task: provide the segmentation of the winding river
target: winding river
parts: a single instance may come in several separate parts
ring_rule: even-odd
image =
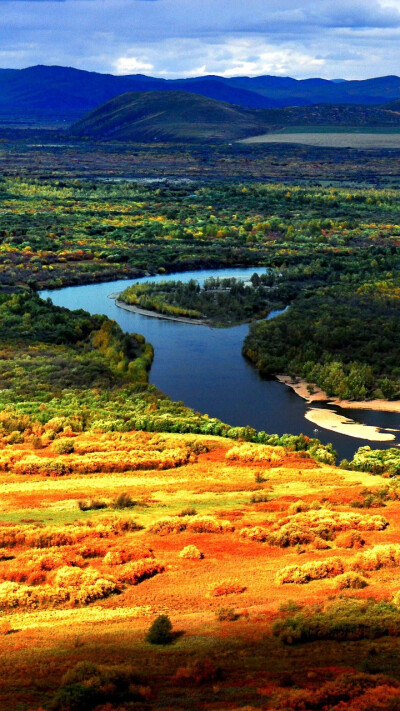
[[[71,287],[41,292],[42,298],[50,298],[54,304],[72,309],[83,308],[92,313],[102,313],[117,321],[124,331],[141,333],[154,346],[155,356],[149,380],[174,400],[181,400],[188,406],[235,426],[248,425],[272,433],[304,434],[319,438],[323,443],[331,442],[341,458],[351,459],[356,448],[369,444],[374,448],[386,448],[400,443],[399,431],[394,441],[373,443],[320,428],[305,419],[309,406],[287,386],[275,380],[264,379],[241,355],[242,344],[248,330],[248,324],[222,329],[147,317],[118,308],[113,299],[108,298],[110,294],[119,292],[138,280],[118,280],[105,283]],[[328,409],[335,409],[339,413],[360,423],[400,431],[400,414],[335,408],[330,405]],[[215,270],[201,270],[145,278],[149,281],[172,279],[201,281],[210,276],[248,278],[257,270],[260,274],[265,269],[245,268]],[[270,318],[278,316],[277,312],[270,314]],[[318,402],[317,407],[327,407]]]

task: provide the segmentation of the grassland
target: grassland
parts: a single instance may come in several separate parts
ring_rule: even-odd
[[[1,452],[0,567],[1,640],[0,707],[6,711],[17,708],[94,708],[88,689],[93,688],[93,674],[112,677],[115,682],[98,686],[100,709],[187,708],[187,698],[198,709],[301,709],[323,708],[304,701],[313,694],[336,689],[332,709],[374,708],[375,694],[385,699],[382,709],[392,709],[399,698],[400,661],[397,569],[400,564],[400,494],[396,485],[369,474],[342,470],[316,462],[303,453],[205,436],[139,433],[89,434],[68,432],[74,451],[69,454],[56,454],[67,433],[60,433],[34,450],[27,444],[5,444]],[[173,644],[160,648],[144,641],[150,622],[160,613],[169,614],[175,634]],[[63,706],[69,688],[80,673],[87,700]],[[69,461],[68,474],[57,476],[57,461]],[[131,467],[123,471],[119,465],[128,452]],[[297,640],[290,626],[297,625],[305,640]],[[375,496],[373,508],[362,508],[368,497]],[[137,467],[138,451],[148,462]],[[82,662],[98,665],[88,671]],[[309,631],[318,620],[319,632]],[[43,466],[32,469],[33,459]],[[128,690],[121,680],[130,678]]]
[[[377,131],[373,132],[361,131],[338,131],[330,130],[310,131],[310,129],[292,132],[287,129],[282,132],[259,135],[250,138],[242,139],[242,142],[248,144],[274,144],[278,143],[297,144],[326,148],[351,148],[359,150],[396,149],[400,149],[400,132]]]

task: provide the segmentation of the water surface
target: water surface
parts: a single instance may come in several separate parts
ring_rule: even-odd
[[[92,313],[104,314],[117,321],[124,331],[141,333],[154,346],[155,356],[149,380],[174,400],[182,401],[188,406],[235,426],[248,425],[270,433],[304,434],[318,438],[325,443],[332,442],[340,457],[351,459],[357,447],[370,444],[372,448],[387,448],[400,442],[398,431],[395,442],[373,443],[318,428],[304,418],[309,406],[289,388],[275,380],[268,380],[259,375],[258,371],[242,357],[241,348],[249,328],[248,324],[223,329],[202,325],[189,324],[143,316],[118,308],[109,295],[123,290],[130,284],[141,280],[119,280],[105,283],[71,287],[41,292],[43,298],[49,297],[54,304],[72,309],[83,308]],[[215,270],[201,270],[145,278],[149,281],[161,281],[167,279],[187,281],[193,278],[202,281],[210,276],[248,278],[256,271],[262,273],[265,269],[245,268]],[[365,424],[400,430],[400,414],[357,410],[343,410],[329,406],[345,416]],[[325,407],[324,403],[317,403],[316,407]]]

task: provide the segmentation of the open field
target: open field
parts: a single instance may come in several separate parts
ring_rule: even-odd
[[[85,662],[97,665],[95,673],[115,679],[95,688],[104,709],[185,709],[189,695],[193,709],[309,709],[323,706],[299,705],[308,695],[338,687],[340,709],[364,708],[378,692],[391,703],[399,697],[400,663],[397,569],[400,565],[400,494],[396,485],[367,473],[346,471],[314,461],[306,453],[206,436],[132,432],[103,435],[68,433],[74,452],[62,454],[63,433],[35,451],[27,444],[5,445],[0,453],[1,508],[0,513],[0,645],[3,662],[0,672],[0,709],[92,709],[93,669],[75,665]],[[158,613],[169,614],[176,635],[171,645],[158,647],[145,641],[145,632]],[[298,645],[286,630],[301,609],[311,625],[318,614],[326,626]],[[79,678],[87,699],[79,705],[61,705]],[[341,617],[341,638],[336,635],[331,616]],[[363,671],[359,681],[350,684],[345,674]],[[374,620],[376,601],[389,601],[379,608],[380,626]],[[121,678],[132,679],[121,698]],[[374,675],[377,671],[390,675],[390,680]],[[69,464],[61,477],[59,463]]]
[[[400,149],[400,133],[393,133],[341,132],[314,132],[316,131],[290,132],[270,133],[256,136],[242,140],[241,143],[252,144],[274,144],[278,143],[295,144],[302,144],[312,146],[327,148],[352,148],[360,150],[383,149]]]

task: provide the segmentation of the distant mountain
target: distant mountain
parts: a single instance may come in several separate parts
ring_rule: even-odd
[[[68,122],[75,121],[91,110],[116,96],[129,92],[168,91],[183,91],[245,107],[257,109],[315,105],[320,104],[350,104],[367,105],[382,104],[400,98],[400,77],[390,76],[358,81],[330,81],[318,78],[299,80],[288,77],[267,76],[226,78],[212,75],[188,79],[169,80],[141,75],[118,76],[85,71],[67,67],[39,65],[20,70],[12,69],[0,69],[0,118],[15,118],[19,120],[39,119],[43,121],[56,119]]]
[[[121,95],[100,106],[71,127],[70,134],[77,137],[85,136],[95,140],[146,142],[152,141],[169,142],[225,141],[236,140],[292,126],[349,126],[358,127],[395,126],[400,128],[400,114],[378,107],[339,105],[322,105],[274,109],[255,109],[241,107],[187,92],[177,91],[153,91],[141,93],[132,92]]]
[[[141,93],[132,92],[116,97],[93,111],[71,128],[71,134],[78,136],[89,136],[93,138],[123,141],[211,141],[234,140],[263,133],[266,127],[265,116],[258,110],[248,109],[187,92],[179,91],[153,91]]]

